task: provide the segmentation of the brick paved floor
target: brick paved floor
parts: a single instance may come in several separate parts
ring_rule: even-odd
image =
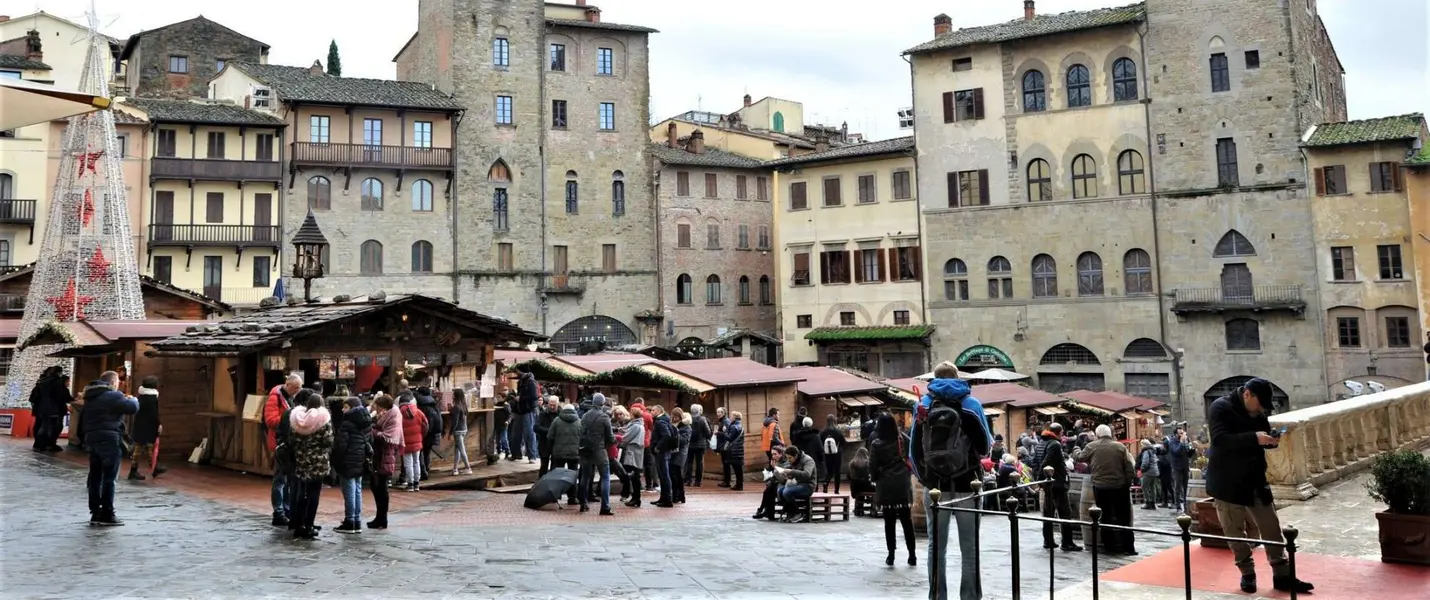
[[[335,490],[325,490],[319,521],[327,528],[319,540],[299,543],[268,524],[268,481],[215,469],[183,467],[156,481],[118,483],[117,503],[125,528],[87,527],[85,471],[77,452],[54,458],[31,453],[24,441],[2,438],[0,450],[0,594],[7,598],[304,598],[322,596],[353,598],[923,598],[927,572],[904,565],[902,548],[896,568],[885,567],[882,523],[871,519],[794,526],[750,520],[759,495],[706,488],[691,492],[688,505],[670,509],[620,509],[615,519],[567,511],[521,509],[522,495],[451,491],[393,494],[392,529],[348,537],[328,532],[341,518],[341,499]],[[986,521],[982,529],[985,598],[1009,598],[1008,521],[999,518]],[[1048,555],[1038,545],[1039,527],[1023,524],[1023,577],[1029,595],[1048,588]],[[1059,589],[1084,581],[1091,574],[1088,554],[1053,553]],[[1139,514],[1140,524],[1173,529],[1168,511]],[[1143,555],[1168,547],[1172,539],[1139,539]],[[1127,564],[1127,559],[1103,558],[1102,570]]]

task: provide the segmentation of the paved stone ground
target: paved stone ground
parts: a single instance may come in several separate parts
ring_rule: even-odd
[[[690,494],[690,504],[673,509],[623,509],[616,518],[520,509],[521,496],[476,492],[394,493],[401,504],[389,530],[347,537],[326,531],[318,541],[300,542],[267,525],[266,480],[213,470],[177,468],[158,482],[120,482],[116,501],[127,527],[88,527],[83,469],[74,455],[58,458],[33,454],[21,440],[3,439],[0,448],[0,584],[5,598],[304,598],[322,596],[353,598],[920,598],[926,594],[925,568],[904,565],[885,567],[881,522],[864,518],[845,523],[789,525],[750,520],[758,495],[703,488]],[[986,598],[1010,598],[1009,523],[998,517],[984,523],[983,573]],[[1048,554],[1040,548],[1038,526],[1023,524],[1023,580],[1028,591],[1048,588]],[[1090,555],[1055,553],[1057,588],[1076,585],[1090,577]],[[326,490],[320,520],[329,530],[340,517],[341,503],[335,490]],[[1139,512],[1140,524],[1175,530],[1169,511]],[[1144,556],[1172,545],[1172,538],[1138,540]],[[1126,564],[1126,558],[1103,559],[1102,571]]]

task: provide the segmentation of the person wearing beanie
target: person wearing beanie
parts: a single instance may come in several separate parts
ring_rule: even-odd
[[[1159,478],[1159,468],[1156,451],[1152,442],[1144,438],[1141,442],[1138,463],[1142,472],[1141,485],[1144,498],[1143,510],[1156,510],[1157,489]]]

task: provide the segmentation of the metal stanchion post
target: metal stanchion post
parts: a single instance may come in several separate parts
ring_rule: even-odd
[[[1020,600],[1021,596],[1020,591],[1021,584],[1020,569],[1020,555],[1018,521],[1018,514],[1019,502],[1015,497],[1010,497],[1005,500],[1004,505],[1008,513],[1010,524],[1012,587],[1013,600]]]
[[[1290,596],[1291,600],[1296,600],[1298,596],[1296,588],[1298,584],[1296,561],[1296,540],[1299,534],[1296,528],[1288,526],[1283,528],[1282,532],[1286,543],[1286,551],[1288,559],[1291,582]]]
[[[979,574],[981,590],[981,539],[979,533],[979,525],[981,518],[981,513],[974,513],[975,519],[974,537],[975,545],[975,571]],[[974,508],[983,509],[983,499],[980,495],[984,486],[982,481],[976,478],[971,484],[975,506]]]
[[[1093,600],[1098,600],[1099,592],[1099,584],[1098,561],[1099,551],[1100,521],[1102,510],[1097,506],[1092,506],[1089,510],[1091,522],[1091,528],[1089,550],[1091,552],[1092,568],[1092,585],[1093,583],[1092,596]]]
[[[928,527],[930,535],[929,545],[931,558],[930,563],[930,584],[931,590],[930,597],[939,598],[938,590],[943,573],[942,558],[945,550],[939,546],[939,501],[941,497],[941,491],[937,489],[932,489],[927,492],[931,501],[928,507]]]
[[[1191,568],[1190,545],[1192,538],[1190,531],[1190,527],[1192,523],[1192,518],[1186,514],[1177,516],[1176,521],[1181,530],[1181,538],[1183,545],[1183,551],[1184,555],[1183,559],[1185,595],[1186,600],[1192,600],[1193,593]]]

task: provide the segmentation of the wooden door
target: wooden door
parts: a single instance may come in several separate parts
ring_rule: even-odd
[[[275,235],[271,229],[272,225],[272,193],[260,193],[255,195],[254,204],[253,223],[255,227],[254,241],[274,241]]]
[[[173,239],[174,207],[174,191],[160,191],[155,193],[153,212],[153,239],[159,241],[168,241]]]

